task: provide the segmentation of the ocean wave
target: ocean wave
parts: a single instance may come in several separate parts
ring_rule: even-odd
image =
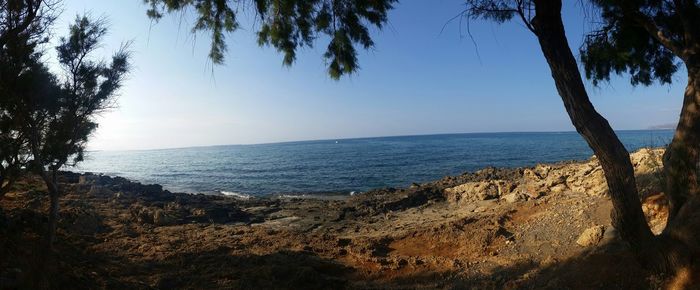
[[[235,192],[225,191],[217,191],[221,194],[226,196],[231,197],[247,200],[251,198],[251,196],[247,194]]]
[[[352,195],[346,194],[339,194],[341,193],[333,194],[295,194],[275,194],[271,196],[281,199],[310,199],[333,200],[342,200],[347,198]]]
[[[277,195],[272,195],[278,198],[287,199],[305,199],[318,198],[317,196],[308,194],[275,194]]]

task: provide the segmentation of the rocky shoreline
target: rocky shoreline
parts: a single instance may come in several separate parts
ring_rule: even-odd
[[[75,288],[186,289],[190,288],[279,289],[475,288],[480,289],[550,288],[555,289],[625,288],[652,289],[664,283],[663,277],[653,276],[638,268],[610,225],[610,205],[602,172],[596,159],[586,161],[543,164],[527,168],[489,168],[401,189],[389,188],[375,190],[343,199],[236,198],[198,194],[172,193],[157,185],[144,185],[122,178],[88,174],[65,173],[60,177],[63,190],[56,254],[62,258],[50,271],[52,285]],[[0,247],[5,258],[0,263],[0,288],[33,288],[38,256],[34,253],[46,221],[47,200],[40,182],[28,176],[0,201]],[[662,149],[643,149],[631,155],[649,222],[657,233],[665,226],[665,200],[659,192]]]

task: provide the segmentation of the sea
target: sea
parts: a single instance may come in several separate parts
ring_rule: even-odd
[[[372,189],[387,187],[405,187],[412,184],[433,181],[449,175],[456,175],[489,167],[519,167],[560,161],[589,159],[593,153],[577,132],[520,132],[516,133],[470,133],[306,141],[248,145],[233,145],[153,150],[113,151],[87,151],[86,161],[69,170],[98,173],[113,176],[119,176],[147,184],[156,183],[173,192],[220,194],[241,197],[276,195],[295,197],[331,196],[359,194]],[[674,133],[670,130],[636,130],[616,132],[630,153],[642,147],[659,147],[669,143]]]

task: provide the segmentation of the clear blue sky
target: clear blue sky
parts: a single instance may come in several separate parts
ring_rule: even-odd
[[[257,47],[253,26],[244,23],[243,28],[228,38],[229,50],[225,65],[211,68],[206,57],[209,41],[207,35],[199,35],[195,41],[189,33],[188,17],[166,17],[154,27],[145,14],[146,9],[141,0],[101,1],[87,0],[67,0],[55,34],[62,34],[76,14],[88,12],[94,16],[106,16],[111,28],[104,49],[105,57],[123,41],[132,39],[135,68],[120,95],[119,108],[100,117],[100,127],[89,145],[91,149],[108,150],[163,148],[207,145],[260,143],[299,140],[444,133],[514,131],[564,131],[572,129],[534,36],[517,22],[502,25],[480,22],[471,22],[471,31],[478,45],[478,51],[466,35],[464,23],[452,22],[441,32],[443,25],[463,8],[460,0],[403,0],[390,14],[390,24],[382,31],[373,33],[376,47],[359,55],[361,70],[355,75],[334,82],[327,76],[321,55],[327,43],[321,41],[316,48],[302,50],[294,67],[282,67],[282,57],[272,48]],[[589,92],[594,103],[616,129],[645,129],[651,126],[676,122],[686,78],[682,71],[671,86],[631,87],[625,77],[598,88],[589,85]],[[572,48],[578,48],[587,23],[580,8],[572,4],[564,10],[564,18]]]

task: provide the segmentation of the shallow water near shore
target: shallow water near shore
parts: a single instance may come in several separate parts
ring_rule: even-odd
[[[92,151],[87,154],[86,161],[73,170],[121,176],[144,183],[156,183],[171,191],[197,193],[216,193],[241,197],[265,195],[348,195],[382,187],[405,187],[414,182],[427,182],[449,175],[456,175],[490,166],[499,167],[511,167],[530,166],[540,163],[587,159],[593,154],[581,137],[575,132],[541,132],[537,133],[477,133],[369,138],[294,142],[252,145],[238,145],[152,150],[124,151]],[[640,130],[636,131],[618,131],[618,135],[630,152],[640,148],[662,146],[670,142],[673,132],[669,130]]]

